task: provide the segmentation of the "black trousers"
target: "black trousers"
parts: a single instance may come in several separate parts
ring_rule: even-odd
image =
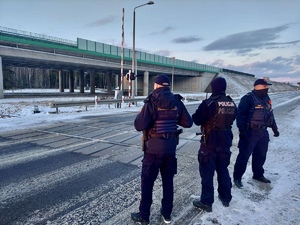
[[[162,212],[164,216],[169,217],[171,214],[173,207],[173,200],[174,196],[173,185],[173,180],[174,176],[177,172],[177,161],[175,153],[173,154],[153,154],[145,153],[142,162],[141,187],[141,198],[140,205],[139,209],[141,218],[149,220],[150,214],[150,210],[152,202],[152,194],[154,183],[157,177],[159,172],[160,172],[162,180],[163,193],[163,197],[161,201],[161,206]]]
[[[201,180],[201,195],[200,199],[202,203],[207,205],[212,206],[214,199],[214,190],[213,179],[215,170],[217,174],[218,186],[218,192],[224,201],[230,202],[232,198],[231,191],[232,186],[231,179],[229,174],[228,167],[230,163],[231,152],[229,147],[227,148],[217,148],[209,147],[205,144],[201,144],[200,149],[198,153],[199,169]]]
[[[233,176],[235,180],[241,180],[242,177],[246,170],[248,161],[252,154],[252,168],[253,176],[259,177],[263,176],[264,172],[263,166],[266,160],[267,153],[268,149],[269,139],[269,134],[266,129],[262,130],[254,130],[250,129],[247,133],[247,136],[239,139],[238,148],[239,146],[239,153],[236,160],[234,167],[234,171]]]

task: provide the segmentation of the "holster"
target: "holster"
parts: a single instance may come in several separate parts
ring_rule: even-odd
[[[180,129],[179,130],[178,129],[176,133],[177,145],[179,144],[179,136],[183,131],[184,130]]]
[[[143,130],[142,143],[142,150],[144,153],[147,149],[148,134],[148,131],[147,130]]]

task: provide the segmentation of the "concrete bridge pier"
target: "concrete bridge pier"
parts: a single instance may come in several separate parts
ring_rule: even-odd
[[[69,91],[70,93],[74,93],[74,72],[75,71],[71,70],[69,72]]]
[[[94,70],[90,71],[89,70],[90,80],[90,92],[91,94],[95,94],[95,77],[96,71]]]
[[[3,77],[2,62],[2,57],[0,57],[0,99],[4,98],[4,90],[3,87],[4,89],[3,84]]]
[[[84,93],[84,71],[82,70],[80,70],[79,75],[79,83],[80,93]]]
[[[144,72],[143,87],[143,96],[148,96],[149,92],[149,72],[147,71]]]
[[[112,77],[113,75],[111,71],[107,71],[106,75],[107,87],[107,93],[110,94],[112,93],[112,88],[113,90],[112,85],[112,79],[113,81]]]
[[[59,72],[59,92],[64,92],[64,83],[63,74],[61,70],[57,71]]]
[[[121,76],[119,74],[115,76],[115,82],[117,88],[118,86],[120,91],[121,86]],[[123,76],[123,78],[122,81],[124,78]],[[123,88],[123,85],[122,86]]]

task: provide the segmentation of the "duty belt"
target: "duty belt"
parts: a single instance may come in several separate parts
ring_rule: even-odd
[[[167,139],[173,137],[177,137],[177,134],[175,133],[163,133],[159,134],[155,133],[153,134],[149,134],[150,139],[151,138],[155,138],[162,137]]]
[[[253,124],[252,123],[250,127],[252,128],[250,129],[257,130],[263,130],[267,129],[267,126],[263,125]]]

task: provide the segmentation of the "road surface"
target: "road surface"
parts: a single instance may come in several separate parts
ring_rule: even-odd
[[[0,225],[51,224],[121,224],[133,224],[130,218],[130,213],[138,210],[140,194],[140,177],[142,153],[141,148],[141,133],[134,130],[133,123],[136,113],[126,112],[117,116],[115,115],[84,117],[77,121],[57,123],[36,129],[32,126],[25,130],[8,132],[0,134]],[[192,199],[200,195],[200,183],[197,158],[200,137],[194,134],[200,130],[195,124],[192,128],[186,129],[180,137],[180,142],[177,149],[178,171],[174,181],[175,185],[175,196],[174,209],[172,215],[174,224],[192,224],[193,218],[201,213],[192,206]],[[295,101],[280,106],[284,102],[297,96],[299,92],[291,92],[289,93],[277,93],[272,95],[274,105],[278,104],[275,113],[278,121],[288,111],[295,107]],[[160,176],[154,186],[151,224],[160,224],[161,220],[159,211],[162,192]],[[200,102],[187,106],[190,113],[194,113]],[[234,125],[235,140],[233,148],[236,148],[237,136],[237,130]],[[300,104],[298,99],[296,104]]]

